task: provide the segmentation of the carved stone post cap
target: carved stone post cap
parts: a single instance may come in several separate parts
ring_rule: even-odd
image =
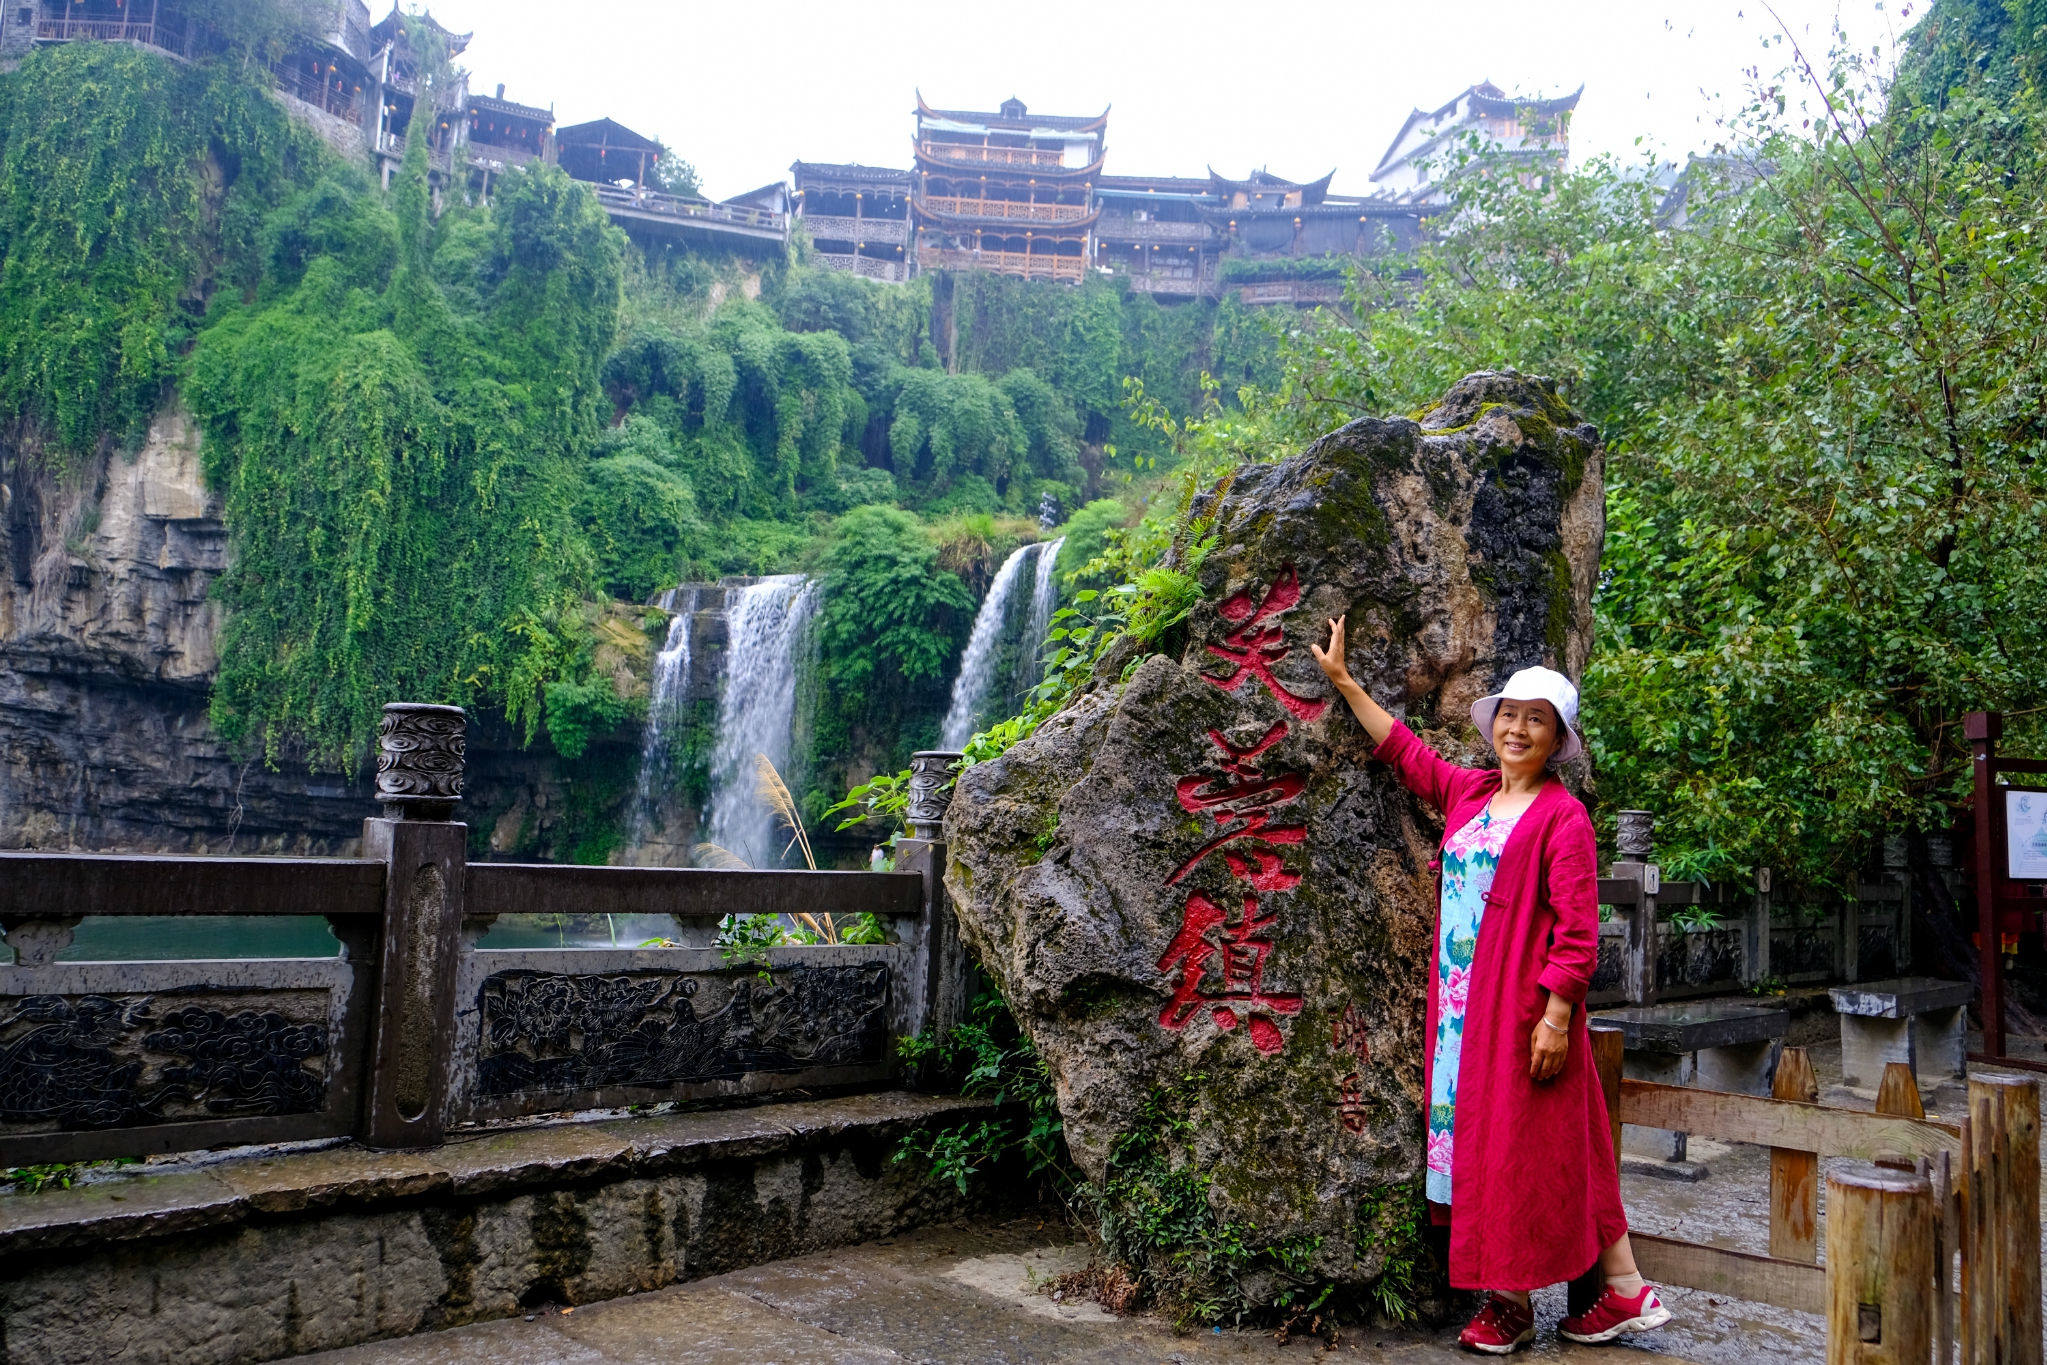
[[[1654,854],[1654,817],[1651,812],[1638,810],[1623,810],[1618,813],[1617,849],[1622,859],[1633,858],[1647,859]]]
[[[463,791],[466,744],[466,714],[461,707],[419,703],[392,703],[385,705],[379,732],[378,792],[389,818],[444,821],[450,819]]]
[[[942,824],[952,796],[953,766],[965,756],[960,751],[918,751],[911,756],[911,780],[907,814],[913,837],[929,840],[942,838]]]

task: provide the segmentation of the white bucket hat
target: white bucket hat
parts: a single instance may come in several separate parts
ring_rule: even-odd
[[[1543,700],[1550,703],[1564,726],[1563,741],[1548,761],[1552,766],[1568,762],[1580,755],[1583,748],[1578,729],[1579,690],[1562,674],[1543,666],[1521,669],[1513,674],[1500,692],[1482,698],[1472,704],[1469,714],[1481,737],[1490,745],[1493,723],[1500,701],[1508,699],[1523,701]]]

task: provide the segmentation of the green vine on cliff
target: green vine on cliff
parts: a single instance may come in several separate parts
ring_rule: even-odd
[[[265,92],[218,65],[191,65],[127,44],[75,43],[36,50],[0,81],[0,404],[0,413],[40,430],[60,465],[97,449],[103,437],[137,444],[176,375],[182,353],[216,288],[253,289],[261,272],[262,225],[267,213],[327,157],[314,135],[291,120]]]
[[[306,263],[294,282],[278,267],[272,289],[221,309],[198,341],[187,395],[207,427],[206,474],[223,493],[237,556],[215,591],[229,606],[212,716],[229,742],[254,741],[271,757],[300,742],[315,761],[346,767],[361,760],[381,703],[397,698],[499,706],[533,736],[553,699],[562,705],[563,739],[579,750],[589,725],[619,718],[586,694],[591,638],[584,602],[597,594],[598,564],[577,515],[584,457],[596,442],[604,407],[597,369],[615,328],[621,242],[587,191],[550,167],[504,178],[492,207],[430,215],[422,140],[414,140],[389,205],[337,168],[313,191],[330,204],[314,240],[290,239]],[[287,206],[274,242],[300,222]]]

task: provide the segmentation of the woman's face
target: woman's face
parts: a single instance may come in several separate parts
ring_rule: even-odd
[[[1492,742],[1504,770],[1518,774],[1531,773],[1543,768],[1562,742],[1562,731],[1552,704],[1543,700],[1525,701],[1503,699],[1496,708],[1492,728]]]

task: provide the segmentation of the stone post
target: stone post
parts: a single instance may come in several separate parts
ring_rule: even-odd
[[[924,910],[918,934],[924,955],[923,1004],[919,1017],[919,1031],[929,1030],[942,1034],[965,1020],[971,1001],[972,965],[944,885],[947,851],[942,825],[952,797],[953,766],[964,756],[957,751],[920,751],[911,756],[912,777],[907,815],[912,837],[898,841],[898,870],[919,872],[924,880]],[[938,1078],[927,1077],[920,1079],[926,1084]]]
[[[1899,887],[1899,898],[1896,904],[1893,936],[1894,976],[1911,976],[1911,933],[1913,898],[1907,837],[1903,834],[1884,838],[1883,859],[1887,877]]]
[[[444,1134],[456,1005],[452,989],[462,926],[468,827],[451,819],[463,787],[466,717],[461,707],[395,703],[386,705],[380,729],[378,788],[386,815],[364,821],[364,856],[386,862],[386,903],[378,974],[371,1074],[358,1133],[368,1146],[413,1149],[439,1144]]]
[[[1618,818],[1617,850],[1619,857],[1611,867],[1611,877],[1635,881],[1643,887],[1640,899],[1630,916],[1624,979],[1630,1004],[1653,1005],[1657,998],[1658,920],[1656,897],[1660,887],[1660,870],[1654,863],[1654,815],[1648,811],[1622,810]]]
[[[1755,889],[1751,907],[1744,928],[1744,984],[1753,985],[1768,978],[1771,968],[1772,877],[1770,867],[1758,867],[1755,874]]]

